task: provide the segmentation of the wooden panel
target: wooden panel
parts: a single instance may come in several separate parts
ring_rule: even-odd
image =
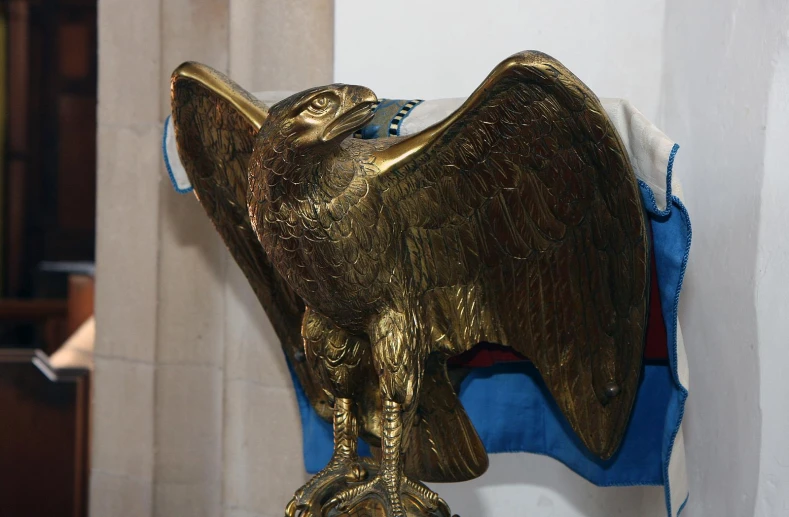
[[[95,230],[96,162],[96,100],[94,96],[60,95],[58,110],[59,132],[58,157],[58,209],[57,213],[58,231],[83,231],[92,236]],[[72,257],[58,257],[63,259]]]
[[[6,14],[5,10],[0,9],[0,243],[5,242],[6,212],[5,194],[6,176],[5,168],[6,154],[5,155],[7,110],[6,109],[8,74],[6,58],[7,52],[7,27]],[[5,277],[2,272],[5,271],[5,264],[6,258],[2,252],[0,252],[0,296],[4,291]]]
[[[93,315],[94,311],[94,280],[91,276],[83,275],[70,275],[68,281],[68,322],[67,329],[68,335],[72,335],[83,323]]]
[[[5,292],[15,294],[20,288],[25,250],[24,245],[26,183],[29,155],[28,140],[29,44],[29,7],[23,2],[10,2],[8,6],[8,54],[7,58],[8,82],[8,174],[6,179],[7,221],[7,234],[5,238],[5,254],[6,273]]]
[[[66,300],[61,300],[55,299],[51,300],[43,299],[34,300],[14,299],[0,299],[0,319],[23,321],[35,321],[49,319],[55,317],[64,317],[67,315],[68,305]]]
[[[60,25],[58,29],[59,55],[59,71],[63,79],[70,80],[74,80],[85,79],[90,74],[91,64],[91,50],[90,46],[91,42],[90,28],[84,23],[69,23],[67,22]]]
[[[27,164],[23,154],[9,157],[7,173],[6,193],[7,221],[5,240],[5,253],[6,275],[4,285],[6,294],[16,295],[19,291],[24,270],[25,236],[24,228],[25,224],[25,203]]]
[[[24,328],[22,324],[31,324],[26,327],[37,334],[38,339],[34,339],[34,342],[42,344],[42,348],[48,353],[54,353],[68,336],[68,304],[66,300],[48,299],[27,300],[13,299],[0,299],[0,322],[12,322],[18,330]]]
[[[40,261],[93,260],[95,246],[95,201],[97,57],[96,0],[12,0],[7,2],[9,54],[7,63],[9,148],[6,157],[8,166],[4,196],[7,231],[0,248],[5,255],[5,289],[0,295],[23,297],[33,295],[35,270]]]
[[[49,359],[37,351],[0,349],[0,406],[4,409],[0,422],[0,517],[44,516],[51,517],[82,517],[86,516],[87,474],[89,378],[87,372],[59,380],[50,380],[38,365],[46,365]]]

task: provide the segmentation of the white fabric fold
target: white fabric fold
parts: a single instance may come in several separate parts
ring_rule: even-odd
[[[668,162],[674,143],[632,105],[629,101],[621,99],[601,99],[602,105],[621,137],[638,178],[649,186],[655,195],[655,199],[658,209],[662,211],[667,207],[667,195],[679,193],[680,187],[676,178],[667,178]],[[466,99],[458,98],[427,100],[415,106],[401,124],[400,135],[405,136],[418,132],[432,124],[443,119],[459,107]],[[172,120],[168,117],[165,123],[163,146],[168,172],[175,189],[179,192],[191,192],[191,186],[178,156],[174,133],[172,129]],[[291,92],[272,91],[255,93],[255,96],[266,104],[271,105],[289,96]]]

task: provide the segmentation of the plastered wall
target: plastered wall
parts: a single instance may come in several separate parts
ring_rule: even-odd
[[[788,294],[786,229],[789,224],[786,211],[789,128],[786,38],[789,30],[789,4],[782,1],[746,2],[733,0],[688,2],[667,0],[661,104],[662,127],[683,146],[677,158],[692,216],[694,236],[681,315],[691,374],[686,433],[691,499],[687,515],[692,517],[712,515],[774,517],[789,514],[789,488],[788,453],[789,419],[786,331]]]
[[[161,154],[162,123],[168,112],[169,73],[184,60],[198,60],[226,72],[251,90],[299,89],[331,80],[333,13],[331,1],[189,0],[102,0],[99,5],[99,126],[96,366],[90,512],[93,517],[189,516],[278,517],[292,492],[304,482],[297,406],[283,357],[272,338],[271,328],[247,284],[194,197],[175,194],[165,176]]]

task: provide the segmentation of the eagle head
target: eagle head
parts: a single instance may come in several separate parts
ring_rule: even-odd
[[[269,115],[261,128],[260,134],[276,140],[283,139],[291,149],[305,150],[337,145],[347,136],[366,125],[372,118],[374,104],[377,100],[376,96],[369,88],[353,85],[333,84],[304,91],[282,100],[270,108]]]

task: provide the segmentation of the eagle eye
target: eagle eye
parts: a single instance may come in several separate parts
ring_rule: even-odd
[[[330,105],[330,98],[326,95],[320,95],[314,98],[313,98],[308,107],[309,111],[318,114],[324,113],[328,109]]]

